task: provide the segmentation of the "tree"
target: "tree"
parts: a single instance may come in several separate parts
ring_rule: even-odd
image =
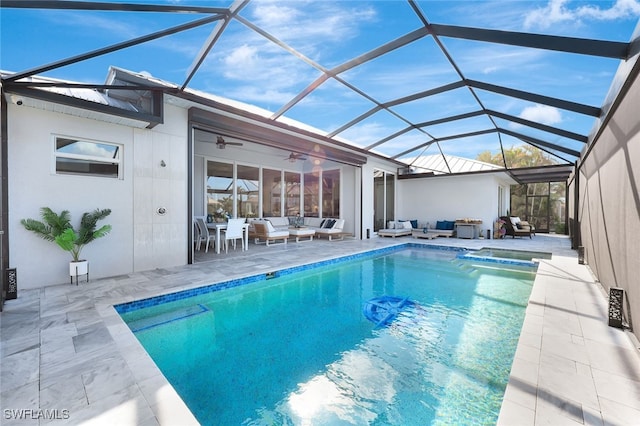
[[[558,228],[558,224],[564,224],[563,210],[564,212],[565,186],[564,182],[549,183],[545,182],[525,185],[515,185],[511,187],[510,206],[510,213],[515,216],[521,216],[530,220],[541,230]],[[494,155],[489,151],[481,152],[476,159],[490,164],[494,164],[502,167],[506,166],[511,169],[552,165],[558,163],[554,158],[543,151],[531,145],[524,145],[503,150],[505,156],[500,152]],[[550,219],[550,223],[547,223],[547,215]]]

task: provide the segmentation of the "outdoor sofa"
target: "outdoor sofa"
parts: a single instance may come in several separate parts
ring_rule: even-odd
[[[409,221],[387,221],[387,228],[383,229],[379,229],[377,232],[378,236],[383,237],[389,237],[396,238],[396,237],[412,235],[412,231],[418,227],[417,220],[413,220]]]
[[[250,236],[255,236],[254,223],[259,223],[268,222],[273,229],[273,232],[290,232],[291,228],[294,228],[297,224],[307,229],[315,231],[314,235],[319,238],[326,237],[330,240],[337,239],[341,239],[346,235],[351,235],[344,231],[345,220],[337,218],[297,217],[265,217],[261,219],[253,219],[250,223]],[[305,232],[304,236],[308,236]]]
[[[455,236],[456,233],[455,228],[455,221],[441,220],[443,221],[436,221],[435,227],[427,227],[426,233],[440,237],[440,236],[449,238]]]

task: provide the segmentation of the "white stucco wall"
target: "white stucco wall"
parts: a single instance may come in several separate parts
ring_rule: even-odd
[[[133,215],[134,233],[133,238],[134,271],[139,271],[185,264],[187,260],[188,234],[191,226],[187,216],[188,165],[187,148],[187,110],[165,104],[165,124],[157,126],[152,130],[142,129],[134,129],[133,157]],[[163,215],[158,214],[158,208],[164,208],[167,212]],[[160,166],[163,160],[167,166]]]
[[[420,226],[430,223],[433,227],[438,220],[454,220],[464,218],[476,218],[482,220],[481,228],[484,236],[489,228],[493,233],[493,222],[499,217],[498,188],[501,184],[505,189],[505,203],[508,207],[509,185],[514,182],[501,173],[449,176],[445,176],[430,178],[397,180],[397,199],[396,218],[402,220],[418,219]]]
[[[159,267],[186,263],[186,136],[186,112],[167,106],[168,122],[152,130],[140,129],[10,104],[8,110],[8,175],[10,267],[17,267],[19,287],[25,289],[69,282],[68,269],[69,254],[61,250],[54,244],[40,239],[34,234],[25,230],[19,222],[24,218],[39,218],[41,207],[46,206],[56,211],[69,210],[74,224],[78,225],[82,213],[98,208],[111,208],[113,213],[99,224],[112,224],[113,230],[109,235],[86,246],[81,256],[90,261],[90,278],[110,276]],[[54,174],[53,135],[57,135],[118,144],[122,146],[123,179]],[[164,205],[168,213],[164,216],[156,215],[155,210]],[[164,159],[168,167],[160,168],[160,159]]]

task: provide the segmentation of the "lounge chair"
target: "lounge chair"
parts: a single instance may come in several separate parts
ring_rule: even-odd
[[[283,240],[284,244],[286,244],[290,234],[286,231],[276,230],[273,226],[270,221],[253,221],[252,224],[254,229],[251,236],[255,239],[256,244],[260,243],[262,239],[268,247],[270,242],[279,240]]]
[[[532,227],[528,222],[520,220],[520,217],[511,217],[503,216],[499,218],[504,222],[504,226],[506,230],[506,235],[511,235],[513,239],[517,236],[523,237],[528,236],[531,240],[532,234]]]

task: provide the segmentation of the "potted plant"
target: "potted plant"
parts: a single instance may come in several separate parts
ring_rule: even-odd
[[[112,229],[111,225],[104,225],[97,229],[97,222],[110,214],[111,209],[97,209],[83,214],[80,222],[80,226],[77,230],[73,228],[69,211],[64,210],[59,214],[47,207],[42,207],[41,212],[42,220],[28,219],[22,219],[21,223],[26,229],[35,233],[42,238],[48,241],[54,242],[61,248],[71,254],[72,258],[69,267],[69,273],[70,277],[82,275],[88,275],[88,261],[79,257],[83,248],[91,242],[108,234]]]

